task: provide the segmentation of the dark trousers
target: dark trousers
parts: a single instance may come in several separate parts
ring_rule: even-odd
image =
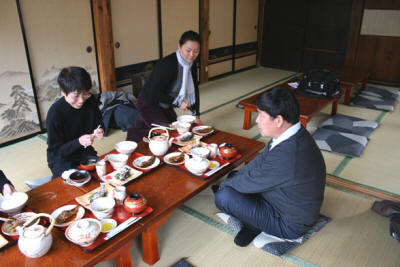
[[[300,237],[286,226],[281,220],[278,214],[272,206],[258,194],[244,194],[237,191],[230,187],[221,187],[215,194],[215,204],[220,210],[238,219],[249,227],[279,237],[292,239]]]
[[[142,140],[144,136],[146,136],[151,128],[154,128],[150,125],[153,123],[161,125],[168,126],[172,122],[177,120],[177,116],[172,105],[170,108],[164,109],[157,107],[152,106],[146,103],[141,94],[138,99],[137,106],[136,106],[142,118],[143,119],[137,119],[134,125],[129,128],[128,127],[127,140],[138,142]]]

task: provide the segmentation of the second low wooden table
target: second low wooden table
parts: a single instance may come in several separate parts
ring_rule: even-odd
[[[338,102],[340,98],[340,95],[332,98],[316,98],[308,97],[295,93],[294,94],[300,106],[300,121],[303,126],[306,127],[307,123],[311,120],[312,116],[327,106],[332,103],[331,116],[337,114]],[[261,95],[263,92],[260,93],[247,98],[240,101],[239,104],[243,106],[244,114],[243,129],[248,130],[251,125],[251,113],[257,111],[257,106],[254,104],[259,95]],[[293,90],[290,86],[285,83],[280,85],[281,86],[286,87]]]

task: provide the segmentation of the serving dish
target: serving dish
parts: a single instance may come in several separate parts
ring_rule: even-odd
[[[213,131],[214,133],[214,130],[212,126],[202,125],[198,126],[197,126],[192,129],[192,132],[197,135],[204,136],[212,133]]]
[[[60,227],[66,227],[68,226],[73,222],[80,219],[84,217],[85,212],[84,208],[78,205],[65,205],[58,208],[51,213],[51,214],[55,219],[55,226]],[[64,212],[65,217],[67,217],[64,222],[60,222],[59,220],[59,216]],[[76,209],[74,208],[78,208],[76,213],[72,212],[71,213],[67,215],[66,212],[70,211]]]
[[[114,186],[118,186],[123,185],[140,176],[143,172],[135,169],[128,166],[126,166],[121,169],[110,173],[104,176],[100,177],[101,180]],[[124,178],[125,174],[127,176]]]
[[[189,156],[183,152],[173,152],[164,156],[164,162],[171,165],[179,165],[185,163],[185,161],[189,159]],[[173,162],[171,159],[178,156],[183,153],[183,160],[182,160],[178,162]]]
[[[158,157],[154,157],[154,161],[152,164],[145,167],[142,167],[142,164],[150,160],[153,156],[143,156],[139,157],[134,160],[133,159],[132,165],[136,168],[143,170],[148,170],[157,167],[160,163],[160,161]]]

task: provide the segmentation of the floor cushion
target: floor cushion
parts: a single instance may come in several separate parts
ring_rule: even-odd
[[[317,221],[312,228],[301,237],[294,239],[285,239],[270,235],[263,232],[258,235],[252,242],[255,247],[260,248],[270,253],[278,256],[282,255],[286,253],[290,250],[302,244],[317,232],[331,220],[330,218],[320,214]],[[232,216],[225,213],[217,213],[217,216],[223,220],[236,234],[241,230],[242,224],[238,219]]]
[[[335,116],[331,117],[322,123],[319,127],[322,128],[334,130],[341,132],[351,133],[361,135],[367,137],[377,128],[379,124],[377,122],[371,121],[366,120],[355,117],[348,116],[340,114],[336,114]]]
[[[369,141],[367,137],[351,133],[341,132],[334,130],[322,128],[319,128],[314,132],[313,137],[316,143],[321,150],[343,154],[351,156],[360,157],[366,146]]]

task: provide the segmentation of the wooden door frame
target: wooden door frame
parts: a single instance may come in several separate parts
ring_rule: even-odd
[[[111,6],[111,0],[91,0],[93,16],[94,28],[96,44],[96,52],[98,67],[98,71],[100,87],[102,92],[107,91],[116,91],[116,82],[115,65],[113,43],[112,27]]]

